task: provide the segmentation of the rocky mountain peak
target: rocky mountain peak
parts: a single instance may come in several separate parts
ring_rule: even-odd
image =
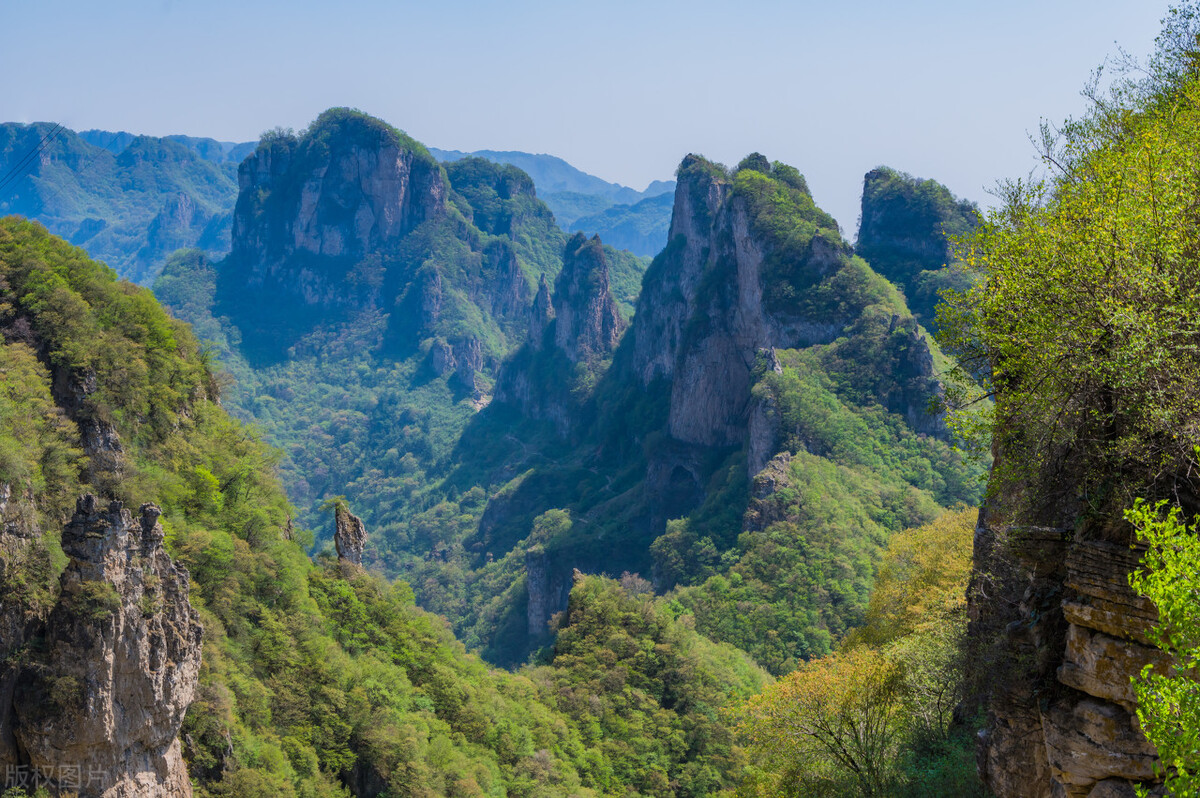
[[[39,781],[61,791],[78,791],[78,795],[181,798],[193,794],[178,740],[183,718],[197,687],[201,655],[202,628],[188,598],[189,576],[164,550],[159,507],[143,504],[136,519],[119,501],[103,502],[89,493],[78,500],[73,517],[62,532],[62,548],[70,560],[61,577],[59,598],[40,629],[28,630],[43,637],[46,645],[8,674],[16,688],[4,696],[11,705],[11,740],[16,750],[0,751],[0,759],[39,774]]]
[[[861,208],[861,221],[855,251],[868,261],[875,270],[902,288],[914,314],[927,326],[933,324],[939,289],[948,288],[962,289],[963,274],[941,268],[954,261],[952,238],[969,234],[979,222],[979,212],[973,203],[957,199],[946,186],[931,180],[922,180],[886,167],[879,167],[865,174]]]
[[[384,258],[398,250],[412,231],[429,220],[445,216],[448,189],[441,168],[421,145],[379,120],[349,109],[332,109],[322,114],[303,134],[279,133],[266,135],[239,169],[239,194],[232,221],[232,251],[220,275],[218,296],[254,346],[268,346],[279,339],[282,330],[261,329],[281,326],[262,314],[261,308],[275,309],[284,324],[306,314],[312,316],[390,306],[383,296]]]
[[[563,267],[556,281],[553,303],[555,319],[555,343],[573,363],[605,356],[614,349],[625,325],[610,291],[608,269],[603,247],[599,237],[588,238],[581,233],[576,233],[568,242],[564,252]]]
[[[550,295],[550,286],[544,274],[539,276],[539,286],[530,312],[529,343],[536,349],[541,347],[544,334],[546,329],[554,319],[554,310]]]
[[[445,208],[446,188],[439,166],[423,147],[381,121],[348,109],[332,109],[322,114],[300,137],[284,134],[266,137],[239,168],[239,197],[234,216],[232,245],[235,258],[272,263],[298,253],[332,257],[357,257],[394,243],[424,221]]]
[[[335,534],[334,539],[339,561],[361,567],[367,535],[364,524],[360,518],[349,511],[348,507],[339,502],[335,506]]]

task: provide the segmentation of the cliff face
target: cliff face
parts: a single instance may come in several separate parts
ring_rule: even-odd
[[[243,288],[307,305],[360,304],[377,302],[377,286],[358,285],[347,295],[346,272],[363,257],[396,246],[411,230],[444,210],[447,189],[436,161],[384,124],[359,115],[326,112],[302,138],[283,136],[266,140],[238,168],[239,193],[233,220],[231,259],[240,264]]]
[[[954,262],[952,238],[969,234],[979,223],[979,211],[972,203],[955,198],[948,188],[932,180],[922,180],[886,167],[880,167],[865,174],[861,210],[861,221],[855,251],[868,261],[874,269],[901,287],[915,316],[925,325],[932,327],[935,320],[935,307],[939,300],[937,291],[947,288],[964,289],[969,283],[969,276],[962,272],[945,269],[946,265]]]
[[[349,512],[348,508],[339,503],[335,507],[335,535],[334,539],[339,561],[358,566],[362,565],[363,554],[367,537],[365,526],[359,517]]]
[[[773,351],[827,344],[846,332],[871,332],[848,328],[862,310],[851,301],[822,305],[804,299],[803,294],[850,265],[851,254],[835,231],[818,229],[802,246],[792,249],[766,232],[771,221],[756,203],[757,182],[724,174],[694,155],[687,157],[680,168],[669,244],[647,275],[633,327],[632,370],[645,386],[660,378],[671,381],[668,433],[679,443],[703,447],[738,446],[749,442],[752,479],[776,450],[775,414],[751,394],[759,368],[779,368]],[[880,396],[889,410],[912,411],[909,421],[923,431],[945,434],[938,420],[925,414],[923,405],[932,389],[933,363],[928,341],[915,327],[894,315],[885,336],[899,329],[908,333],[899,370],[922,382],[910,396]],[[751,156],[744,171],[771,170]],[[795,286],[785,302],[779,298],[779,284]]]
[[[594,378],[615,350],[626,325],[619,312],[610,287],[607,259],[600,239],[577,233],[565,245],[562,268],[558,275],[552,296],[543,277],[529,313],[527,345],[505,364],[496,389],[497,400],[517,407],[525,417],[553,422],[560,436],[566,437],[581,400],[574,393],[577,363]]]
[[[105,506],[90,493],[79,500],[74,516],[63,531],[62,546],[70,561],[60,579],[60,593],[48,615],[18,615],[6,601],[4,643],[11,651],[38,640],[26,655],[11,659],[0,677],[0,716],[6,719],[0,739],[0,761],[55,791],[77,791],[79,795],[118,798],[191,795],[191,787],[181,753],[179,731],[196,689],[200,663],[202,629],[188,600],[188,574],[165,554],[158,507],[143,505],[136,519],[116,501]],[[34,551],[29,536],[6,531],[0,535],[0,545],[10,554]]]
[[[702,545],[735,547],[739,532],[761,530],[778,521],[801,522],[803,485],[795,484],[789,459],[797,448],[832,457],[831,447],[801,428],[803,419],[824,413],[815,394],[803,392],[798,382],[813,371],[841,397],[899,415],[907,432],[945,440],[942,419],[927,413],[928,400],[940,390],[934,371],[934,348],[892,287],[851,254],[832,219],[818,209],[797,171],[753,155],[732,171],[693,155],[679,166],[669,244],[646,272],[635,315],[594,395],[612,407],[584,407],[581,414],[555,396],[564,394],[573,361],[582,361],[596,340],[610,348],[609,318],[616,319],[601,281],[592,279],[589,291],[578,290],[580,266],[599,261],[599,245],[579,235],[572,240],[553,298],[553,320],[540,292],[530,327],[542,351],[506,365],[497,395],[536,418],[549,419],[565,431],[576,415],[595,425],[581,433],[578,480],[596,483],[595,495],[570,498],[588,514],[579,529],[595,529],[603,517],[621,517],[620,554],[607,551],[578,531],[543,543],[536,557],[526,556],[527,624],[531,637],[563,603],[571,570],[663,572],[657,587],[670,587],[681,567],[660,568],[659,555],[649,556],[669,522],[696,513],[717,490],[726,491],[724,502],[748,511],[742,530],[722,519],[722,542]],[[484,517],[488,521],[521,517],[540,496],[554,495],[556,475],[532,476],[522,489],[497,494]],[[494,524],[480,525],[480,540],[491,547]],[[753,489],[755,503],[737,505]],[[630,477],[630,462],[639,464],[638,477]],[[773,463],[771,477],[754,482]],[[685,551],[679,560],[695,559],[695,551]],[[790,372],[779,361],[784,351]]]
[[[1166,664],[1160,652],[1147,644],[1146,632],[1158,617],[1153,605],[1130,590],[1128,576],[1141,554],[1112,530],[1009,526],[1002,517],[984,508],[976,534],[975,573],[970,598],[971,632],[977,646],[995,645],[976,678],[990,687],[987,703],[987,723],[979,738],[979,769],[986,782],[999,798],[1054,796],[1111,798],[1135,796],[1134,784],[1155,783],[1155,752],[1139,731],[1130,679],[1146,664]]]
[[[436,163],[416,151],[385,126],[352,116],[314,123],[322,128],[317,137],[267,139],[238,169],[239,196],[233,221],[233,255],[272,264],[298,253],[336,257],[358,257],[395,241],[444,208],[446,188]]]
[[[615,348],[624,326],[610,290],[608,269],[602,244],[597,236],[589,240],[578,232],[566,245],[562,270],[557,279],[554,296],[555,326],[555,343],[573,363],[609,355]]]

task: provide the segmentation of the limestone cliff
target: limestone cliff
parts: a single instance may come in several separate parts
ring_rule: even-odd
[[[563,255],[563,266],[557,277],[552,297],[543,278],[529,314],[529,338],[525,347],[506,363],[496,389],[496,400],[517,407],[525,417],[551,422],[563,438],[567,435],[574,414],[580,402],[575,382],[581,375],[586,380],[594,379],[614,352],[626,325],[619,312],[610,287],[608,265],[603,245],[599,238],[576,233],[567,243]],[[583,368],[582,374],[576,371],[577,364]]]
[[[751,479],[776,451],[775,414],[752,393],[757,368],[779,368],[773,351],[826,344],[847,333],[888,337],[900,329],[907,334],[891,373],[900,377],[878,399],[891,410],[907,413],[909,423],[922,431],[945,434],[939,420],[926,414],[925,405],[935,388],[930,344],[914,323],[895,314],[884,332],[857,323],[864,307],[851,300],[824,304],[808,299],[803,292],[817,293],[822,282],[851,266],[851,251],[838,235],[832,221],[813,208],[811,220],[796,220],[816,228],[802,244],[772,235],[765,210],[757,204],[757,175],[771,175],[773,167],[758,155],[751,156],[731,175],[696,156],[688,156],[680,167],[669,244],[648,272],[633,325],[631,370],[646,387],[658,378],[670,381],[669,433],[676,442],[693,447],[748,446]],[[812,204],[801,177],[781,170],[780,180]],[[674,466],[654,470],[672,478],[682,477]],[[911,374],[910,386],[899,388],[905,374]]]
[[[334,541],[339,561],[361,567],[367,536],[365,525],[359,517],[351,513],[343,503],[336,503],[335,508],[335,532]]]
[[[273,282],[286,262],[298,254],[333,258],[359,258],[395,243],[421,223],[445,209],[446,187],[437,164],[428,153],[387,126],[362,116],[329,113],[314,123],[315,135],[267,137],[238,169],[239,195],[233,222],[232,257],[251,266],[248,282]],[[276,283],[280,289],[296,291],[307,304],[326,300],[325,294],[336,287],[317,283],[316,276],[292,286]]]
[[[239,170],[240,191],[232,225],[232,252],[217,268],[213,311],[236,326],[240,352],[255,366],[320,352],[328,357],[330,338],[393,360],[423,357],[436,376],[452,381],[456,397],[468,396],[480,408],[488,402],[498,362],[523,342],[538,279],[559,270],[544,257],[563,239],[546,207],[536,199],[531,180],[518,170],[475,159],[442,168],[422,145],[382,121],[348,109],[330,109],[301,134],[268,134]]]
[[[896,415],[906,434],[946,439],[945,425],[926,408],[940,389],[934,367],[934,347],[893,288],[853,254],[830,217],[817,208],[802,177],[792,168],[753,154],[733,171],[691,154],[679,166],[669,244],[646,272],[632,325],[614,349],[617,317],[602,276],[600,243],[577,234],[569,244],[550,309],[540,291],[530,323],[532,344],[506,365],[497,389],[497,399],[520,408],[525,416],[553,422],[565,437],[574,417],[582,418],[573,476],[543,473],[493,497],[478,530],[480,546],[502,549],[500,527],[514,540],[529,530],[519,524],[545,495],[565,495],[563,480],[596,486],[578,504],[586,514],[571,534],[543,542],[536,556],[526,555],[527,625],[531,638],[564,603],[561,587],[574,567],[587,572],[630,570],[652,575],[658,566],[648,549],[672,519],[686,518],[710,499],[722,479],[732,503],[755,491],[744,529],[752,531],[803,513],[772,494],[796,504],[799,485],[789,485],[788,457],[801,447],[820,457],[832,454],[797,428],[800,372],[815,371],[831,384],[836,369],[848,399]],[[572,368],[586,362],[598,343],[613,361],[592,394],[598,406],[582,405],[570,392]],[[608,518],[620,518],[620,543],[603,544],[588,536]],[[725,526],[721,546],[735,546],[739,530]],[[772,462],[777,466],[767,479],[753,482]],[[779,354],[786,351],[790,370],[785,378]],[[662,576],[656,586],[670,588],[672,577]]]
[[[611,354],[616,345],[624,326],[610,289],[608,269],[602,244],[598,236],[588,240],[582,233],[577,233],[568,241],[564,254],[563,267],[557,279],[554,296],[555,327],[554,342],[572,362],[588,361]]]
[[[979,223],[979,213],[974,204],[957,198],[944,186],[932,180],[922,180],[886,167],[878,167],[864,176],[860,224],[855,251],[868,261],[874,269],[901,287],[914,314],[927,326],[933,326],[939,289],[952,288],[960,290],[969,285],[970,276],[962,271],[944,268],[954,262],[953,237],[969,234]]]
[[[195,693],[200,665],[202,629],[188,600],[188,574],[165,553],[158,507],[143,505],[136,520],[118,501],[103,505],[91,494],[80,498],[73,518],[63,531],[62,546],[70,561],[60,578],[60,593],[48,615],[29,617],[15,639],[38,643],[8,663],[0,681],[6,729],[0,740],[0,759],[27,777],[29,784],[40,783],[57,793],[70,792],[86,797],[123,798],[191,796],[191,786],[182,757],[179,735],[183,717]],[[21,544],[5,531],[4,547],[11,550]],[[5,644],[12,649],[13,635],[5,634]]]
[[[999,798],[1086,798],[1133,798],[1135,784],[1154,784],[1155,752],[1139,731],[1130,679],[1145,665],[1163,663],[1162,654],[1148,645],[1145,633],[1158,617],[1151,603],[1130,591],[1128,576],[1140,557],[1127,532],[1086,522],[1067,526],[1070,516],[1049,519],[1057,525],[1043,527],[1013,526],[999,513],[985,506],[976,532],[975,571],[970,598],[971,634],[976,651],[974,676],[984,695],[988,721],[979,736],[978,764],[983,779]]]
[[[554,318],[554,311],[551,299],[549,286],[544,275],[539,277],[539,286],[530,312],[528,340],[530,345],[536,349],[541,349],[542,341],[546,329]]]

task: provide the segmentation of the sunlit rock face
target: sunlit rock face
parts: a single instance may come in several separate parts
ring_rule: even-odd
[[[55,791],[108,798],[182,797],[193,794],[178,740],[185,713],[194,696],[200,667],[202,628],[188,599],[189,575],[165,553],[158,507],[143,504],[136,518],[118,502],[105,503],[90,494],[80,498],[74,516],[62,532],[62,548],[70,560],[61,577],[59,598],[38,633],[45,645],[23,663],[11,699],[15,722],[12,730],[21,766]]]

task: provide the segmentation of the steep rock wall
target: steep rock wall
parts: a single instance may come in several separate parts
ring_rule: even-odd
[[[1155,784],[1155,753],[1139,730],[1130,680],[1147,664],[1165,664],[1161,653],[1149,646],[1145,634],[1157,616],[1151,603],[1131,591],[1127,578],[1141,556],[1118,531],[1081,528],[1012,526],[985,507],[976,531],[974,576],[970,598],[971,636],[983,652],[975,678],[987,686],[987,722],[979,737],[978,763],[982,777],[999,798],[1067,796],[1074,798],[1133,798],[1136,784]]]
[[[191,786],[182,757],[179,730],[195,692],[200,666],[202,629],[188,599],[188,574],[165,553],[158,507],[143,504],[136,520],[118,501],[104,505],[90,493],[79,499],[74,516],[63,530],[62,546],[70,561],[61,576],[58,600],[45,618],[27,617],[19,639],[44,641],[0,675],[2,715],[8,719],[0,745],[0,758],[33,783],[48,787],[53,793],[76,792],[84,798],[138,798],[191,796]],[[6,531],[0,544],[10,551],[22,544]],[[12,614],[0,613],[11,627]]]

